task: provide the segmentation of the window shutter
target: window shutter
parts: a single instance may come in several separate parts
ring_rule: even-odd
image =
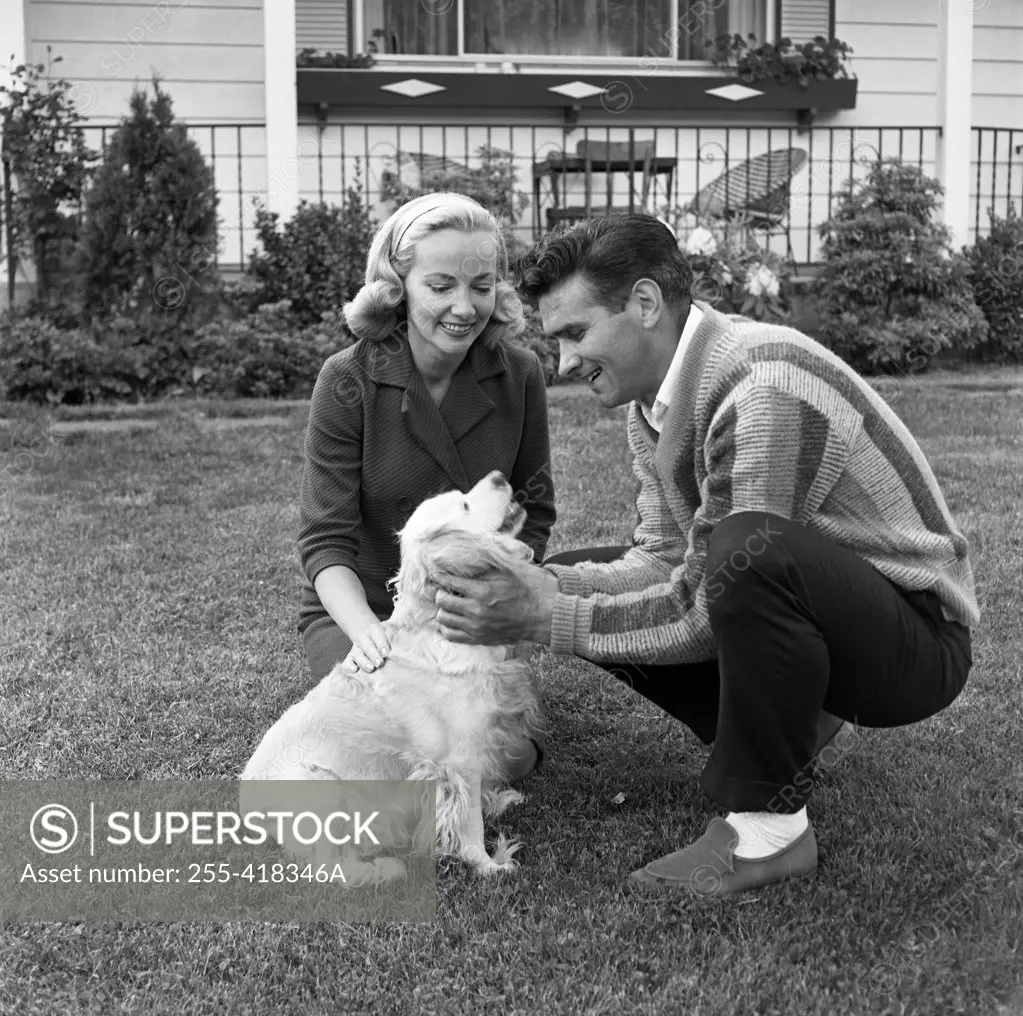
[[[297,50],[308,48],[324,51],[347,54],[349,49],[348,35],[349,11],[349,0],[296,0],[296,42]]]
[[[810,41],[816,36],[820,35],[830,40],[834,34],[834,0],[778,0],[778,39],[788,37],[797,45]]]

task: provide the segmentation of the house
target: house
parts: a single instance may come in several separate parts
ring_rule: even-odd
[[[378,215],[389,210],[381,195],[387,180],[415,187],[426,172],[477,163],[482,144],[511,152],[525,204],[517,226],[526,239],[561,218],[610,206],[644,208],[664,215],[714,209],[753,215],[768,244],[803,264],[815,261],[819,241],[815,230],[862,156],[899,155],[938,177],[947,189],[943,213],[957,243],[967,243],[985,230],[989,205],[1004,215],[1010,198],[1023,207],[1023,0],[155,0],[6,0],[15,15],[0,26],[0,49],[18,61],[46,62],[48,46],[64,60],[53,72],[70,80],[94,146],[124,113],[133,83],[146,84],[157,71],[215,170],[221,201],[221,266],[240,265],[253,244],[251,199],[257,196],[287,219],[301,199],[337,202],[356,180]],[[705,42],[725,33],[751,33],[761,40],[836,38],[852,46],[852,81],[811,81],[806,89],[769,80],[744,83],[706,59]]]

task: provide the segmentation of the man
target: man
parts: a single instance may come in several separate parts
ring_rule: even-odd
[[[652,216],[628,215],[594,220],[541,241],[523,258],[519,289],[539,310],[545,332],[559,341],[561,375],[585,380],[602,407],[628,406],[628,436],[640,487],[633,547],[574,552],[478,582],[451,578],[437,597],[441,626],[452,641],[492,643],[528,638],[610,669],[713,745],[700,785],[729,814],[714,819],[696,843],[649,863],[630,877],[634,886],[727,894],[814,871],[818,852],[806,811],[821,711],[867,726],[890,727],[923,720],[949,705],[963,689],[972,663],[969,627],[980,619],[967,547],[929,466],[911,434],[873,389],[830,351],[793,329],[725,315],[691,298],[692,271],[670,231]]]

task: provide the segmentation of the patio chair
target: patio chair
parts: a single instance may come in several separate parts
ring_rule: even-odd
[[[632,211],[647,211],[658,174],[667,173],[669,191],[676,162],[674,158],[657,157],[655,138],[616,142],[579,140],[574,156],[552,156],[535,168],[537,208],[540,202],[540,180],[548,179],[553,203],[547,210],[547,224],[549,229],[560,223],[569,223],[592,217]],[[581,205],[563,205],[559,199],[564,196],[558,180],[563,184],[567,173],[582,173],[585,202]],[[614,176],[622,173],[628,176],[629,202],[627,206],[615,205]],[[606,193],[603,201],[594,200],[593,177],[597,172],[606,176]],[[640,175],[638,188],[635,180]]]
[[[793,254],[789,226],[791,181],[807,162],[807,152],[799,148],[771,150],[726,170],[698,193],[683,211],[697,216],[719,218],[726,221],[740,219],[751,228],[769,235],[785,235],[789,259]]]

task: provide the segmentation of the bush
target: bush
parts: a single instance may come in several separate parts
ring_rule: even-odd
[[[968,351],[987,340],[988,326],[972,295],[969,263],[964,255],[951,253],[949,229],[932,221],[943,188],[916,167],[904,165],[892,158],[874,162],[865,179],[855,188],[851,181],[835,215],[821,226],[823,269],[814,282],[813,293],[820,321],[816,337],[857,369],[879,372],[924,370],[933,355],[950,347]]]
[[[1014,204],[1010,203],[1007,218],[999,218],[989,211],[990,233],[967,250],[974,296],[990,328],[989,340],[981,349],[984,358],[997,361],[1023,360],[1023,219],[1016,212]]]
[[[365,278],[366,260],[375,229],[363,201],[357,170],[355,184],[349,188],[342,206],[301,203],[294,217],[278,232],[279,215],[259,206],[256,215],[256,228],[263,250],[251,256],[246,274],[259,285],[253,301],[256,306],[290,300],[292,312],[303,324],[317,324],[324,313],[338,312],[360,289]]]
[[[60,329],[44,318],[22,318],[12,322],[0,339],[0,376],[5,379],[7,399],[48,404],[74,404],[192,394],[232,397],[298,398],[310,396],[324,359],[351,343],[338,314],[328,315],[315,325],[304,326],[295,319],[286,303],[267,306],[247,318],[211,323],[195,331],[166,329],[158,334],[142,331],[130,318],[118,316],[94,323],[91,328]]]
[[[4,379],[7,399],[48,404],[81,404],[132,397],[137,391],[138,364],[130,348],[119,348],[113,343],[101,343],[85,328],[60,329],[47,319],[24,317],[7,322],[0,336],[0,374]]]
[[[199,330],[192,343],[192,364],[188,378],[189,388],[197,393],[233,397],[297,398],[310,396],[321,367],[328,357],[351,343],[351,338],[343,327],[340,313],[327,314],[315,325],[300,326],[291,315],[285,300],[279,305],[266,305],[247,319],[211,324]]]
[[[32,301],[44,306],[61,303],[64,268],[72,264],[78,231],[77,214],[97,153],[87,147],[80,114],[74,103],[74,86],[66,79],[54,77],[52,65],[62,62],[60,55],[49,62],[52,66],[21,64],[12,69],[9,86],[0,85],[0,96],[6,97],[0,112],[0,129],[6,161],[15,182],[8,209],[0,202],[0,220],[12,245],[12,257],[32,258],[38,275]]]
[[[78,257],[84,290],[83,301],[86,314],[100,318],[116,312],[130,313],[145,323],[148,318],[195,312],[203,303],[201,282],[215,275],[214,261],[217,244],[215,176],[183,125],[174,121],[171,99],[154,78],[155,98],[150,102],[144,90],[134,89],[130,101],[130,112],[114,132],[87,198]]]

